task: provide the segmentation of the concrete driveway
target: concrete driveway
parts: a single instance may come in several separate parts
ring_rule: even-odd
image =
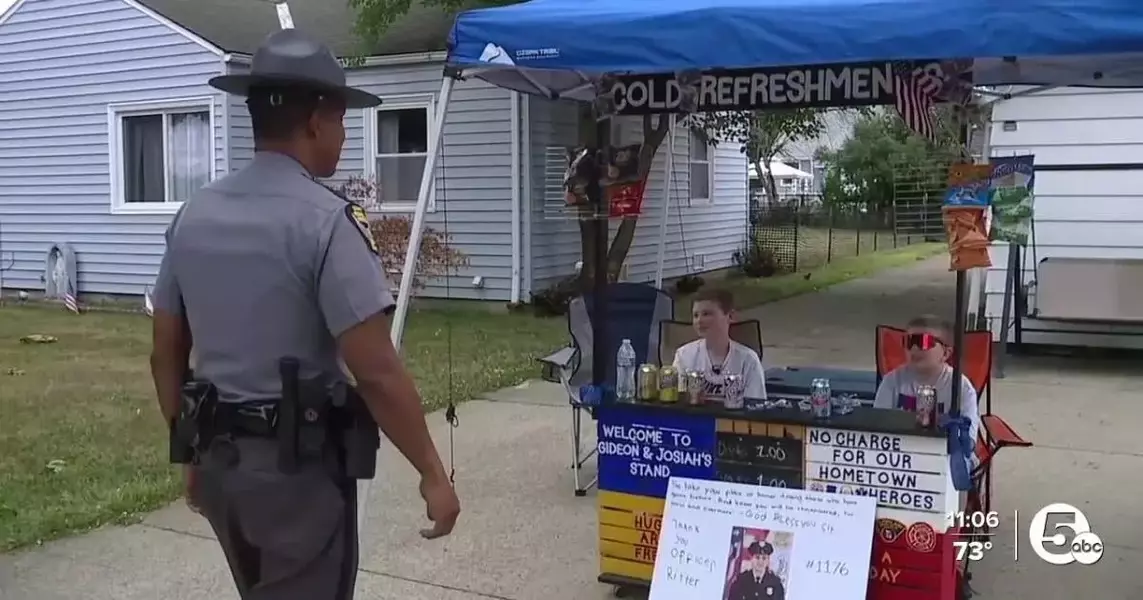
[[[610,597],[611,588],[597,583],[595,504],[592,497],[574,498],[568,468],[570,412],[554,385],[530,382],[463,405],[455,435],[457,483],[465,511],[457,531],[444,541],[425,542],[416,534],[424,518],[413,472],[388,448],[383,457],[384,478],[374,484],[357,598],[399,600],[596,600]],[[1135,474],[1143,471],[1137,424],[1143,421],[1136,371],[1129,364],[1087,363],[1070,359],[1014,360],[1007,379],[995,382],[995,409],[1037,447],[1006,450],[997,458],[995,504],[1002,518],[991,549],[975,569],[974,587],[985,598],[1137,600],[1143,597],[1143,520],[1132,506],[1143,484]],[[132,527],[109,528],[0,559],[0,597],[4,600],[74,600],[237,599],[219,550],[204,522],[177,503]],[[873,328],[877,323],[900,323],[915,313],[950,311],[952,277],[942,258],[752,310],[763,321],[768,364],[820,364],[872,368]],[[1082,508],[1107,547],[1103,560],[1094,566],[1051,566],[1036,559],[1027,540],[1027,521],[1040,506],[1063,501]],[[448,428],[439,414],[430,418],[438,443],[447,444]],[[1019,561],[1014,560],[1014,544],[1019,544]]]

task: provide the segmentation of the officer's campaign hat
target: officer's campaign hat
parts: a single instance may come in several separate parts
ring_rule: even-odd
[[[753,556],[764,555],[768,556],[773,554],[773,546],[767,542],[760,544],[757,542],[753,542],[748,548],[748,552]]]
[[[347,108],[366,108],[381,105],[381,100],[373,94],[347,86],[345,72],[328,47],[297,29],[289,28],[274,32],[261,44],[253,56],[249,73],[217,76],[208,81],[211,86],[225,92],[241,96],[248,96],[252,87],[300,87],[337,96],[345,101]]]

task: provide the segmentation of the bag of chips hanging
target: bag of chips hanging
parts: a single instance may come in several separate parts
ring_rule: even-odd
[[[944,206],[942,210],[943,222],[947,233],[950,258],[950,271],[961,271],[982,267],[986,268],[992,265],[988,251],[990,244],[986,227],[986,209],[982,207],[968,206]]]

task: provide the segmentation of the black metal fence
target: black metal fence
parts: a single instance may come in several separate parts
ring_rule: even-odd
[[[772,264],[774,272],[793,272],[816,268],[841,258],[858,256],[926,241],[926,235],[900,232],[895,229],[895,217],[893,208],[872,208],[864,206],[828,206],[815,196],[792,198],[776,204],[754,204],[750,210],[750,217],[747,253],[753,260]]]

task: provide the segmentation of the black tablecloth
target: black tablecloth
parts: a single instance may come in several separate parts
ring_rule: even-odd
[[[770,368],[766,370],[766,387],[768,396],[785,397],[809,396],[812,380],[819,378],[829,379],[832,395],[849,394],[871,403],[876,393],[877,380],[876,371],[869,371],[821,367],[804,367],[793,366],[782,368]]]

